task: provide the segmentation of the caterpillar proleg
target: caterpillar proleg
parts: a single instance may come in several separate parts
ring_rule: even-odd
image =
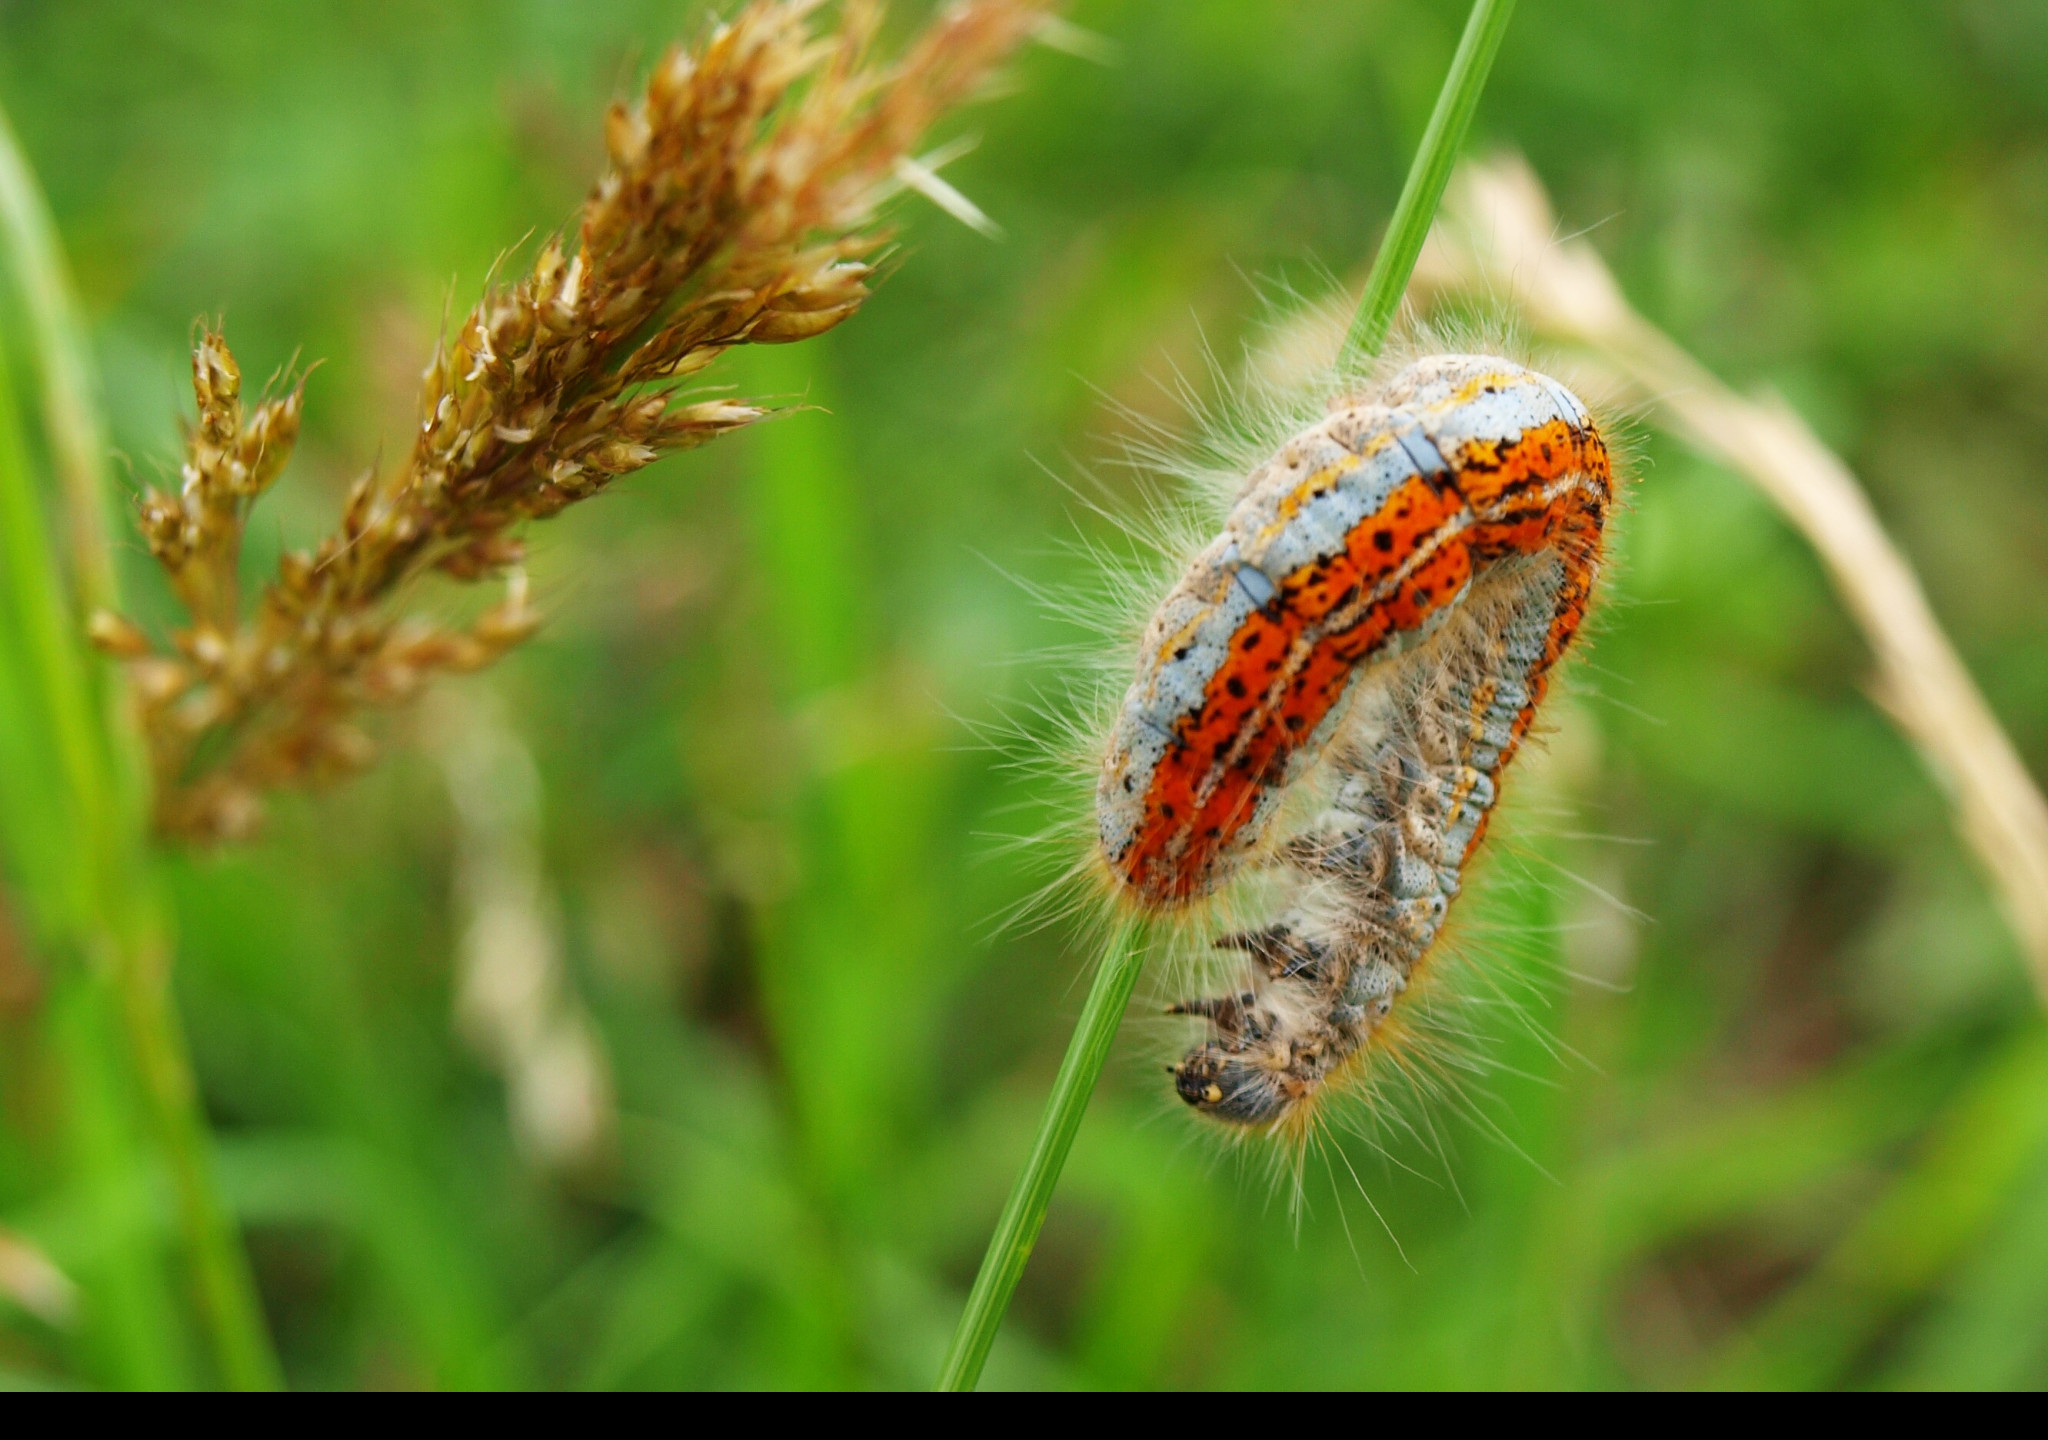
[[[1302,1117],[1331,1082],[1361,1056],[1429,957],[1554,667],[1577,635],[1599,573],[1615,482],[1608,445],[1583,404],[1556,381],[1507,360],[1471,354],[1426,357],[1292,437],[1248,479],[1216,539],[1197,555],[1149,622],[1097,783],[1098,851],[1126,899],[1151,910],[1178,910],[1216,891],[1249,863],[1284,873],[1285,899],[1275,919],[1217,942],[1245,957],[1241,983],[1228,994],[1182,1001],[1172,1011],[1206,1018],[1210,1034],[1173,1068],[1178,1094],[1200,1112],[1243,1127],[1274,1127]],[[1267,838],[1288,792],[1319,766],[1327,806],[1289,835]]]

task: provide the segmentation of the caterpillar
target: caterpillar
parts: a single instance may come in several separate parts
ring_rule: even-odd
[[[1288,876],[1286,908],[1269,924],[1226,934],[1216,943],[1243,956],[1243,982],[1229,994],[1180,1001],[1170,1012],[1204,1018],[1209,1034],[1172,1067],[1177,1094],[1199,1112],[1240,1127],[1275,1127],[1305,1118],[1326,1088],[1361,1057],[1429,956],[1555,666],[1577,635],[1600,571],[1615,482],[1609,447],[1584,405],[1558,382],[1505,359],[1457,354],[1425,358],[1291,438],[1247,480],[1218,537],[1195,557],[1144,630],[1137,670],[1111,731],[1095,790],[1099,855],[1124,898],[1154,912],[1182,909],[1217,891],[1251,860]],[[1287,795],[1318,764],[1328,765],[1328,807],[1276,844],[1265,839]]]

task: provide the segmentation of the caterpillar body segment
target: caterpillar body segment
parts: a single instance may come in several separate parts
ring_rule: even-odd
[[[1255,1126],[1281,1123],[1312,1103],[1326,1083],[1357,1058],[1416,977],[1435,945],[1498,795],[1498,778],[1518,745],[1544,689],[1544,659],[1568,567],[1547,554],[1495,569],[1477,580],[1425,651],[1396,662],[1385,693],[1385,713],[1370,735],[1340,740],[1328,758],[1334,790],[1328,810],[1279,847],[1274,860],[1295,878],[1294,903],[1268,927],[1220,942],[1249,956],[1245,987],[1225,1009],[1203,1000],[1181,1002],[1174,1011],[1208,1016],[1212,1034],[1174,1066],[1175,1088],[1186,1102],[1220,1119]]]
[[[1246,980],[1237,993],[1175,1007],[1208,1019],[1211,1036],[1174,1067],[1178,1092],[1200,1111],[1250,1126],[1285,1120],[1363,1049],[1434,945],[1466,864],[1481,840],[1502,778],[1544,695],[1550,671],[1576,635],[1598,574],[1614,483],[1608,447],[1584,406],[1557,382],[1504,359],[1450,354],[1417,361],[1369,398],[1343,407],[1292,439],[1251,477],[1214,542],[1198,555],[1152,619],[1097,782],[1100,853],[1128,898],[1151,909],[1178,908],[1218,889],[1252,856],[1291,872],[1292,900],[1279,920],[1222,942],[1246,955]],[[1330,809],[1299,834],[1267,847],[1264,835],[1290,786],[1328,755]]]

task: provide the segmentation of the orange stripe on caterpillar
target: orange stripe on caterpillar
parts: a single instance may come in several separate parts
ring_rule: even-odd
[[[1291,838],[1275,854],[1326,894],[1319,904],[1229,942],[1253,962],[1244,992],[1180,1007],[1210,1019],[1213,1037],[1176,1067],[1182,1096],[1218,1117],[1256,1125],[1286,1118],[1362,1047],[1433,943],[1496,797],[1498,777],[1527,732],[1553,666],[1574,638],[1596,580],[1614,479],[1607,447],[1584,407],[1556,382],[1502,359],[1446,355],[1417,362],[1371,399],[1345,408],[1290,441],[1250,479],[1217,540],[1198,556],[1152,621],[1097,784],[1100,851],[1128,897],[1151,908],[1173,908],[1218,889],[1258,846],[1284,792],[1331,747],[1361,680],[1385,685],[1392,707],[1374,744],[1336,743],[1337,803],[1315,832]]]
[[[1348,407],[1291,441],[1253,477],[1217,540],[1198,557],[1147,628],[1138,673],[1119,716],[1098,784],[1099,843],[1111,868],[1141,903],[1169,906],[1214,891],[1257,842],[1282,790],[1326,745],[1349,687],[1365,666],[1398,653],[1460,599],[1477,569],[1548,546],[1560,528],[1589,524],[1597,535],[1612,491],[1607,450],[1583,408],[1556,383],[1505,360],[1450,356],[1422,361],[1395,379],[1379,402]]]

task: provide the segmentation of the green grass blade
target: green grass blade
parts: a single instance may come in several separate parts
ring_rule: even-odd
[[[74,1341],[81,1373],[97,1383],[130,1390],[184,1390],[196,1383],[188,1325],[181,1314],[155,1195],[155,1166],[146,1141],[108,992],[99,979],[74,966],[55,979],[48,997],[44,1030],[67,1092],[61,1115],[65,1184],[48,1202],[70,1223],[57,1232],[53,1253],[83,1287],[83,1323]]]
[[[1042,1225],[1063,1164],[1102,1069],[1142,966],[1146,926],[1133,920],[1119,930],[1103,960],[1057,1078],[1030,1155],[999,1220],[937,1383],[940,1390],[973,1389]],[[1370,275],[1358,316],[1346,340],[1347,350],[1357,358],[1370,358],[1381,347],[1430,227],[1512,11],[1513,0],[1477,0]]]
[[[36,355],[43,420],[65,499],[67,542],[81,610],[114,604],[116,584],[109,548],[106,459],[108,447],[91,380],[92,369],[68,271],[51,217],[4,112],[0,112],[0,232],[17,279]]]
[[[109,896],[110,928],[102,947],[144,1099],[169,1174],[180,1227],[204,1322],[221,1379],[231,1390],[281,1389],[282,1379],[238,1230],[227,1210],[215,1172],[212,1138],[204,1119],[184,1035],[169,989],[169,955],[145,874],[130,877],[144,889],[144,898],[119,900]]]
[[[104,1234],[78,1275],[87,1288],[81,1351],[89,1372],[109,1384],[138,1388],[182,1388],[190,1383],[159,1248],[138,1215],[147,1209],[139,1179],[155,1167],[132,1110],[133,1080],[103,972],[89,965],[93,919],[92,816],[79,797],[97,771],[90,741],[91,711],[83,705],[81,658],[68,648],[45,517],[15,398],[6,346],[0,343],[0,708],[0,860],[38,952],[50,962],[54,980],[41,1024],[66,1095],[59,1124],[62,1182]]]
[[[43,490],[22,439],[4,353],[0,364],[0,622],[10,641],[0,651],[14,663],[0,688],[20,699],[10,750],[33,755],[56,804],[31,808],[12,803],[0,818],[10,870],[35,922],[41,948],[60,963],[85,965],[112,993],[144,1104],[169,1176],[198,1299],[221,1379],[234,1388],[273,1388],[280,1379],[246,1261],[213,1177],[211,1146],[169,984],[167,929],[144,840],[128,737],[96,690],[79,604],[113,598],[100,463],[106,444],[86,379],[84,348],[49,217],[31,172],[0,116],[0,256],[26,311],[29,356],[40,385],[49,448],[64,473],[65,526],[74,549],[74,595],[52,540]]]
[[[2048,1267],[2048,1146],[2038,1146],[2028,1175],[2007,1204],[2004,1215],[1952,1276],[1943,1278],[1943,1294],[1875,1379],[1882,1388],[1913,1389],[2013,1390],[2039,1387],[2043,1359],[2048,1356]]]
[[[1920,1302],[1985,1235],[2024,1189],[2048,1140],[2048,1036],[2030,1027],[1983,1067],[1929,1132],[1918,1155],[1817,1264],[1729,1344],[1703,1379],[1717,1389],[1812,1389],[1854,1382],[1858,1365],[1892,1318]]]
[[[1358,361],[1375,357],[1383,345],[1462,148],[1463,141],[1512,14],[1514,0],[1476,0],[1371,272],[1346,342],[1347,351]]]
[[[937,1388],[949,1391],[973,1390],[1040,1231],[1059,1176],[1142,969],[1148,926],[1140,919],[1129,919],[1118,929],[1103,958],[1059,1070],[1026,1165],[1003,1210],[940,1375]]]

